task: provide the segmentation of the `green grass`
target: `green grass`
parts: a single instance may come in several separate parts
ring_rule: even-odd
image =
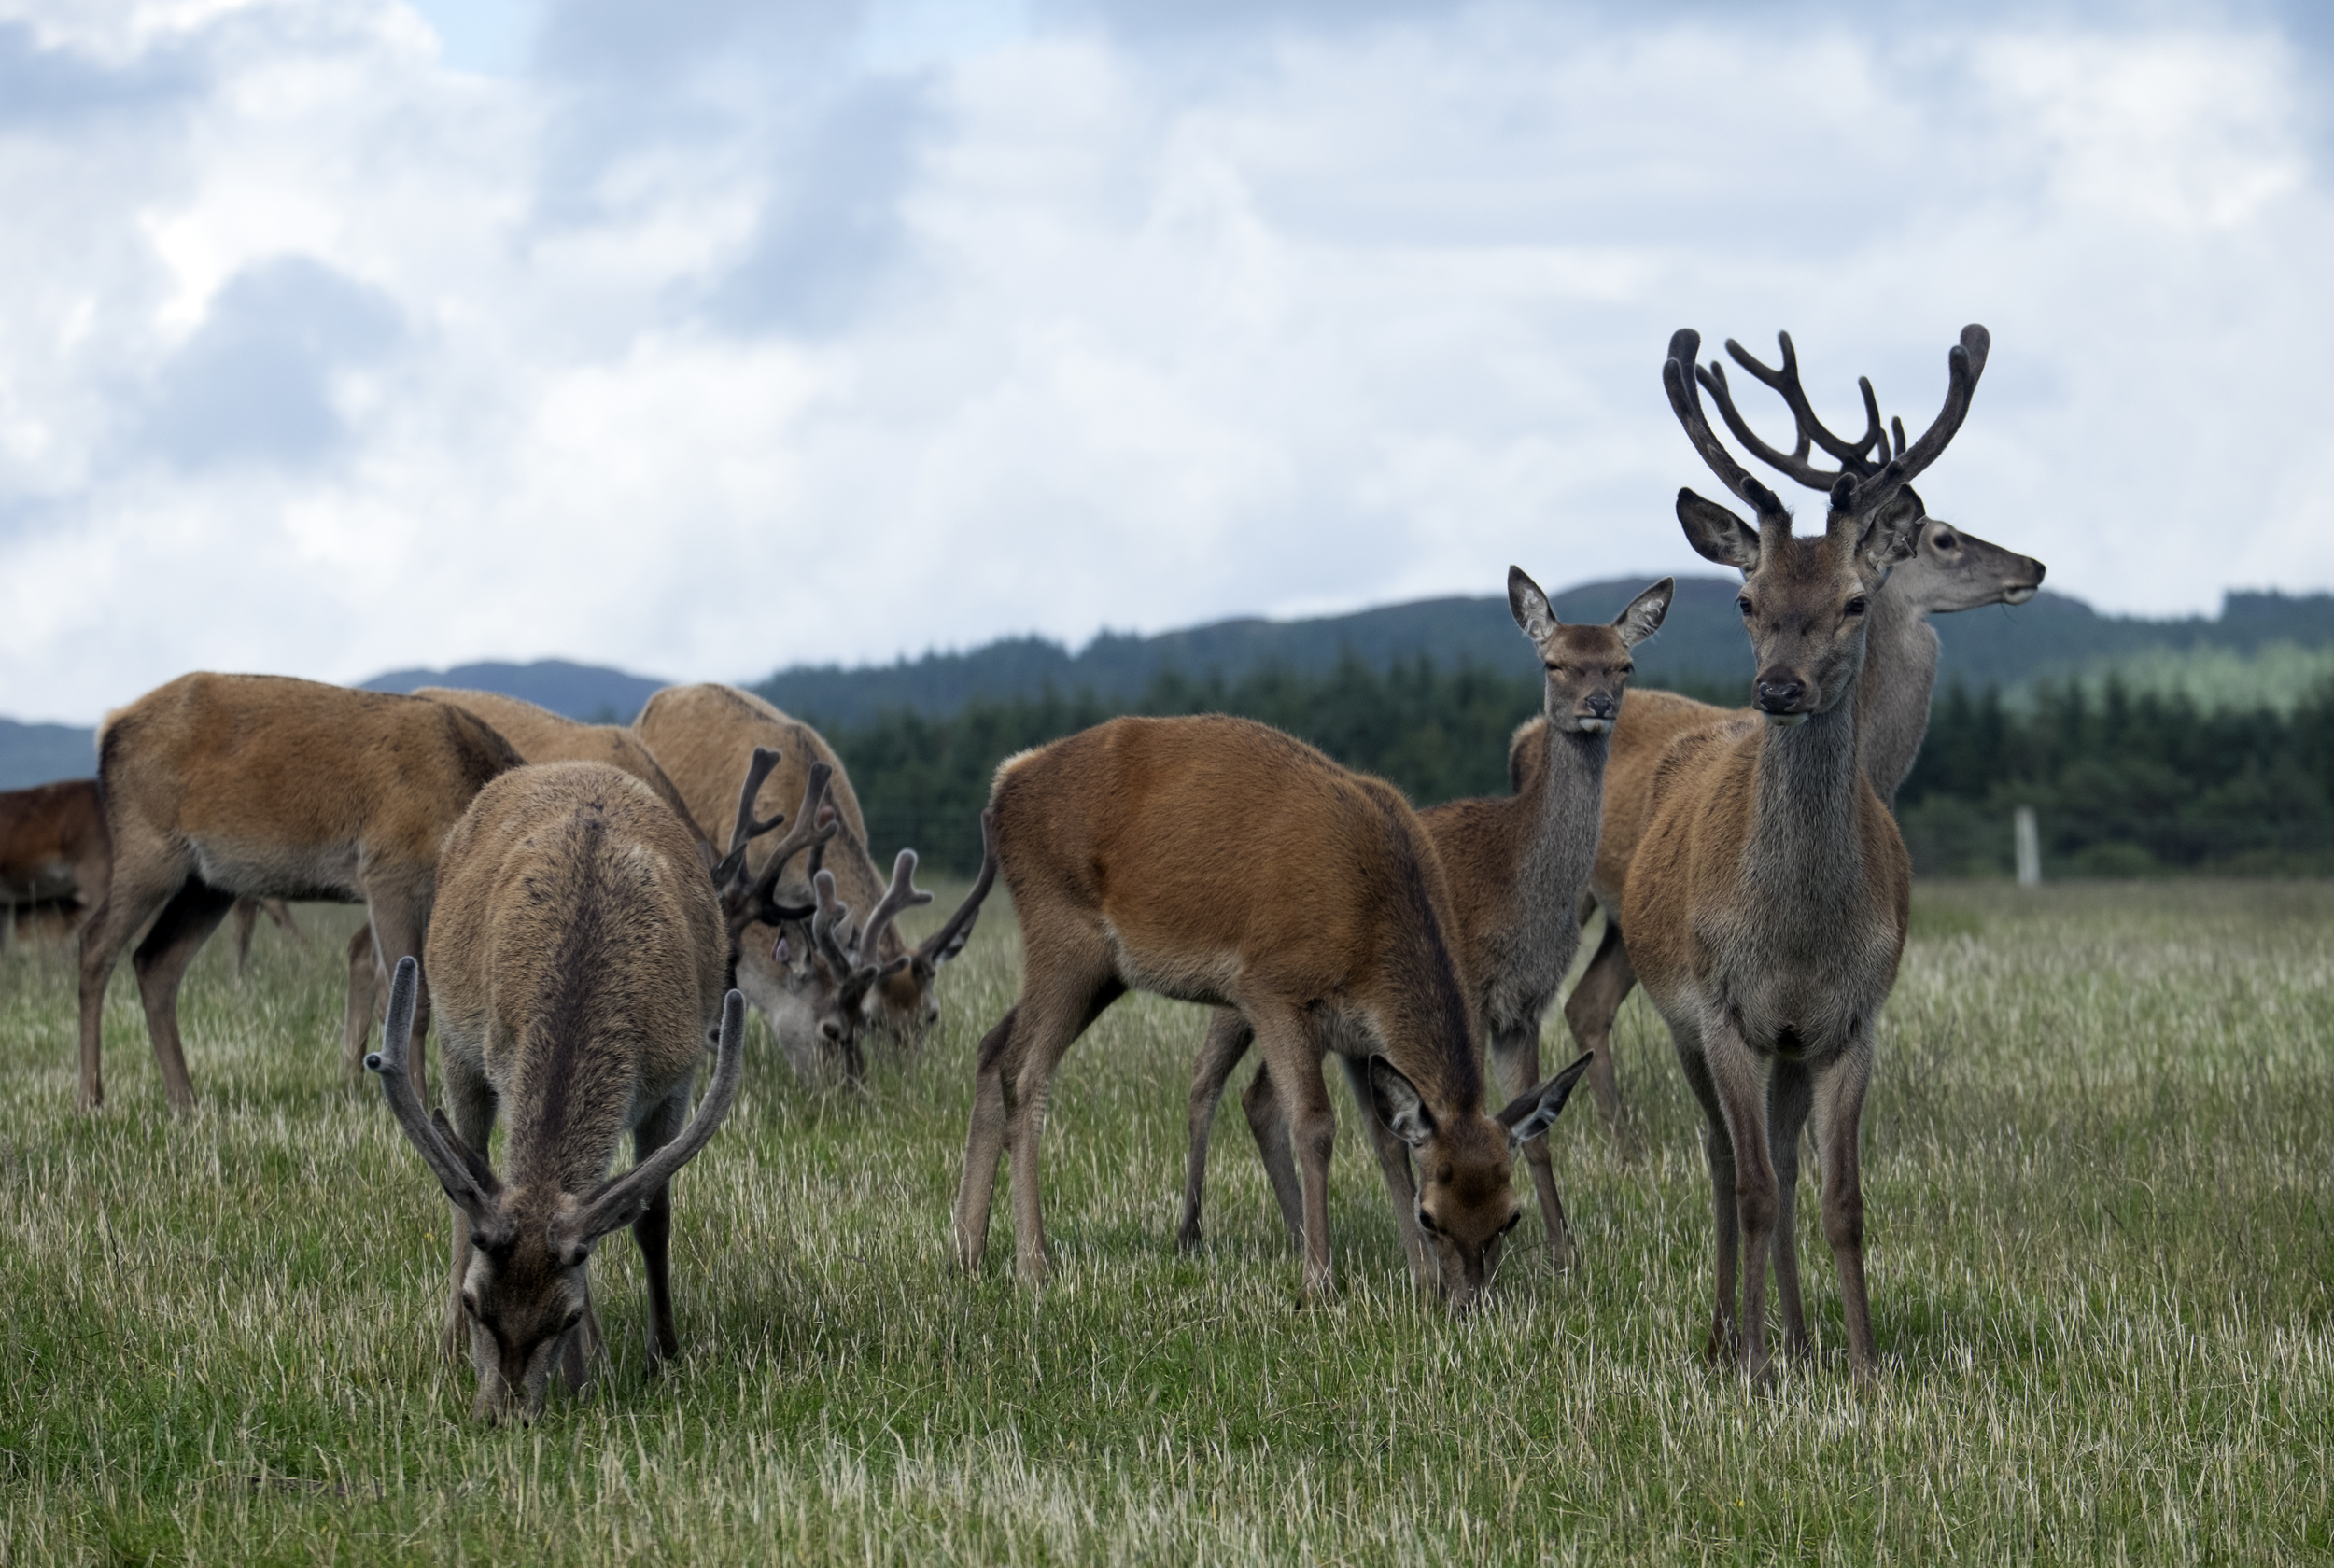
[[[943,1262],[975,1044],[1016,987],[1018,949],[1001,908],[946,977],[944,1024],[918,1057],[879,1057],[868,1093],[798,1087],[758,1031],[738,1107],[678,1187],[675,1280],[684,1354],[661,1377],[644,1374],[637,1256],[617,1238],[595,1266],[613,1373],[530,1428],[473,1424],[471,1372],[438,1359],[448,1211],[370,1085],[338,1077],[339,943],[354,915],[310,909],[305,950],[263,929],[252,980],[237,983],[218,943],[190,977],[183,1009],[200,1111],[169,1118],[126,974],[112,993],[106,1110],[76,1116],[70,955],[24,945],[0,966],[0,1562],[1657,1561],[2304,1561],[2334,1558],[2334,887],[2186,883],[2147,887],[1929,887],[1884,1029],[1865,1134],[1879,1390],[1860,1397],[1836,1352],[1758,1393],[1699,1360],[1709,1292],[1708,1199],[1692,1111],[1656,1018],[1633,1000],[1615,1039],[1650,1154],[1623,1169],[1584,1096],[1554,1136],[1585,1267],[1558,1280],[1537,1245],[1513,1249],[1487,1309],[1456,1323],[1411,1298],[1383,1191],[1349,1126],[1332,1183],[1338,1293],[1308,1306],[1236,1110],[1219,1125],[1209,1247],[1193,1260],[1174,1252],[1186,1079],[1201,1015],[1148,999],[1120,1004],[1070,1055],[1052,1112],[1045,1170],[1058,1280],[1040,1294],[1014,1286],[1002,1202],[984,1275],[960,1279]],[[1837,1295],[1805,1205],[1802,1241],[1819,1333],[1838,1343]]]

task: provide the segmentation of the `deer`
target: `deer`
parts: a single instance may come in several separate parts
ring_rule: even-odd
[[[492,692],[422,686],[411,694],[451,705],[471,715],[499,732],[529,763],[596,760],[616,767],[645,783],[701,842],[707,837],[678,791],[637,736],[626,726],[584,723],[521,699]],[[379,967],[369,924],[355,931],[348,944],[349,987],[344,1024],[344,1065],[349,1072],[359,1071],[373,1019],[381,1014],[387,972]]]
[[[1200,717],[1117,719],[1003,762],[983,819],[984,855],[1000,867],[1022,926],[1025,968],[1019,998],[982,1041],[954,1223],[956,1264],[968,1272],[980,1266],[999,1165],[1008,1152],[1019,1278],[1033,1285],[1049,1274],[1039,1192],[1039,1149],[1050,1081],[1067,1049],[1113,1001],[1132,989],[1240,1011],[1284,1100],[1301,1185],[1304,1289],[1316,1296],[1332,1283],[1326,1189],[1334,1128],[1321,1064],[1337,1052],[1367,1118],[1413,1273],[1429,1268],[1455,1313],[1481,1296],[1522,1210],[1511,1183],[1515,1153],[1554,1123],[1582,1064],[1487,1113],[1469,990],[1455,951],[1451,892],[1431,839],[1399,790],[1344,768],[1293,737],[1249,720]]]
[[[133,956],[150,1036],[172,1111],[184,1113],[195,1104],[176,1020],[176,996],[186,967],[239,896],[365,903],[382,961],[420,952],[432,904],[439,845],[488,779],[521,763],[518,754],[490,727],[459,709],[413,697],[359,691],[286,677],[195,672],[168,682],[106,717],[98,735],[100,782],[112,852],[109,888],[80,932],[78,1109],[89,1113],[103,1105],[101,1024],[105,991],[123,946],[152,922]],[[414,1073],[426,1071],[417,1034]],[[428,1029],[426,1001],[415,1029]]]
[[[1888,808],[1915,761],[1925,731],[1941,649],[1929,615],[2031,601],[2046,578],[2045,563],[2001,548],[1929,513],[1908,485],[1905,503],[1915,509],[1915,551],[1870,598],[1864,667],[1857,685],[1859,740],[1866,774]],[[1680,735],[1753,710],[1726,710],[1664,691],[1635,692],[1615,726],[1598,852],[1579,917],[1583,926],[1599,907],[1606,917],[1598,945],[1566,1002],[1565,1015],[1577,1048],[1594,1057],[1588,1080],[1594,1099],[1624,1157],[1634,1155],[1636,1139],[1623,1099],[1610,1042],[1613,1021],[1634,985],[1620,917],[1623,881],[1646,825],[1652,780],[1669,743]],[[1734,435],[1753,455],[1805,486],[1828,493],[1844,475],[1866,480],[1907,449],[1902,420],[1892,421],[1892,455],[1871,381],[1860,377],[1868,427],[1856,441],[1839,437],[1821,423],[1801,383],[1795,349],[1788,333],[1781,331],[1779,364],[1769,368],[1730,338],[1727,351],[1748,372],[1780,395],[1798,427],[1794,449],[1787,454],[1758,438],[1732,399],[1723,369],[1715,359],[1695,372]],[[1538,758],[1536,721],[1518,731],[1510,773],[1519,780]],[[1811,442],[1840,463],[1829,469],[1809,460]]]
[[[599,762],[564,762],[520,767],[487,783],[444,841],[426,956],[440,1036],[446,1108],[430,1114],[405,1060],[420,976],[410,955],[398,960],[381,1050],[366,1057],[399,1125],[456,1210],[445,1338],[450,1358],[467,1349],[478,1379],[475,1418],[539,1417],[552,1369],[580,1393],[605,1352],[592,1309],[587,1265],[603,1237],[629,1225],[641,1251],[651,1308],[646,1350],[652,1370],[679,1351],[669,1283],[670,1181],[702,1149],[729,1113],[743,1075],[743,998],[728,982],[734,960],[724,904],[698,854],[699,838],[637,777]],[[700,1055],[710,1041],[717,1057],[711,1082],[692,1117],[688,1105]],[[498,1113],[508,1120],[502,1177],[485,1157]],[[621,1176],[608,1176],[618,1140],[631,1134],[636,1163]]]
[[[1896,563],[1911,554],[1919,505],[1905,487],[1940,455],[1963,423],[1990,341],[1975,324],[1949,353],[1947,400],[1927,432],[1869,477],[1842,473],[1829,493],[1823,532],[1797,537],[1780,497],[1743,469],[1708,425],[1694,373],[1699,336],[1689,329],[1674,334],[1662,377],[1674,413],[1708,469],[1757,515],[1755,527],[1727,507],[1681,488],[1675,508],[1690,546],[1745,576],[1738,602],[1754,657],[1755,719],[1728,719],[1672,740],[1652,780],[1646,828],[1626,870],[1621,920],[1631,965],[1669,1029],[1683,1072],[1703,1112],[1716,1244],[1716,1294],[1708,1352],[1713,1362],[1733,1354],[1754,1381],[1770,1376],[1765,1330],[1765,1265],[1774,1258],[1787,1351],[1795,1359],[1809,1351],[1793,1241],[1799,1138],[1812,1116],[1821,1185],[1821,1222],[1839,1279],[1849,1361],[1859,1383],[1877,1379],[1863,1255],[1864,1227],[1858,1141],[1877,1015],[1892,988],[1909,916],[1910,859],[1860,755],[1857,689],[1866,653],[1872,604]]]
[[[651,696],[632,727],[694,808],[710,815],[735,795],[739,784],[738,759],[757,745],[775,748],[792,760],[767,780],[773,805],[790,799],[802,788],[803,770],[819,763],[832,770],[832,799],[841,825],[832,843],[813,854],[802,882],[787,885],[792,895],[811,894],[811,909],[842,910],[826,920],[755,926],[741,940],[738,984],[752,1003],[766,1016],[797,1075],[814,1082],[836,1061],[854,1084],[865,1075],[859,1039],[869,1028],[900,1038],[915,1038],[938,1019],[935,976],[968,943],[990,881],[979,882],[938,930],[911,947],[896,931],[897,914],[932,900],[910,886],[919,861],[913,850],[901,849],[887,880],[869,853],[865,819],[838,759],[816,730],[738,688],[710,683],[667,688]],[[833,898],[822,903],[812,884],[823,870],[836,885]],[[855,928],[845,917],[852,907],[867,913]]]
[[[1630,650],[1659,630],[1676,586],[1667,577],[1636,596],[1608,626],[1560,624],[1542,588],[1521,567],[1511,566],[1507,587],[1511,615],[1543,665],[1543,713],[1531,740],[1539,763],[1511,796],[1450,802],[1418,812],[1451,889],[1455,940],[1476,1012],[1485,1024],[1492,1060],[1508,1094],[1520,1094],[1539,1081],[1540,1022],[1568,972],[1581,931],[1574,912],[1596,856],[1608,748],[1634,666]],[[1187,1253],[1198,1248],[1210,1129],[1229,1077],[1254,1037],[1236,1009],[1214,1013],[1195,1068],[1189,1107],[1186,1188],[1178,1244]],[[1302,1222],[1285,1116],[1268,1069],[1253,1078],[1243,1102],[1292,1242],[1301,1240]],[[1573,1250],[1544,1135],[1525,1144],[1553,1262],[1559,1274],[1572,1267]]]

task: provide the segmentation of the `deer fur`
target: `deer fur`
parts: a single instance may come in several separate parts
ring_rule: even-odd
[[[1450,886],[1456,945],[1504,1091],[1518,1095],[1539,1082],[1540,1022],[1569,968],[1580,932],[1575,911],[1596,849],[1608,742],[1623,712],[1634,646],[1657,631],[1670,605],[1675,581],[1666,578],[1638,595],[1608,625],[1562,625],[1537,582],[1511,566],[1507,585],[1511,612],[1544,665],[1543,715],[1531,722],[1536,763],[1524,785],[1509,797],[1457,800],[1419,812]],[[1187,1252],[1198,1246],[1209,1132],[1226,1083],[1253,1037],[1236,1010],[1215,1012],[1195,1069],[1189,1110],[1186,1191],[1179,1243]],[[1258,1071],[1243,1100],[1292,1240],[1301,1238],[1301,1218],[1283,1114],[1269,1071]],[[1525,1145],[1554,1264],[1568,1270],[1574,1254],[1544,1135]]]
[[[370,1058],[401,1127],[457,1209],[445,1344],[455,1360],[466,1350],[478,1376],[477,1415],[539,1414],[554,1365],[580,1391],[600,1349],[588,1282],[588,1259],[602,1236],[629,1225],[642,1252],[651,1312],[647,1347],[652,1366],[678,1352],[669,1288],[670,1177],[710,1138],[732,1104],[742,1074],[742,999],[728,987],[729,943],[695,833],[640,780],[605,763],[575,762],[523,766],[488,783],[444,842],[426,958],[440,1029],[447,1110],[429,1117],[402,1066],[415,977],[410,959],[400,961],[383,1050]],[[714,1078],[692,1120],[688,1103],[699,1058],[709,1042],[718,1050]],[[497,1113],[507,1122],[502,1176],[485,1158]],[[621,1177],[608,1174],[620,1138],[631,1134],[636,1164]]]
[[[591,760],[610,764],[645,783],[701,842],[708,837],[679,791],[638,737],[625,726],[585,723],[501,693],[422,686],[413,695],[457,707],[495,729],[528,763]],[[349,985],[344,1025],[344,1060],[352,1073],[363,1057],[366,1038],[386,1002],[387,972],[378,965],[369,925],[355,931],[348,944]]]
[[[100,777],[113,859],[108,891],[81,931],[79,1108],[91,1111],[103,1102],[100,1029],[105,987],[123,946],[151,921],[133,958],[155,1052],[174,1110],[193,1105],[176,1020],[176,997],[187,964],[239,896],[366,903],[383,961],[420,952],[431,908],[439,844],[487,780],[521,761],[494,730],[460,710],[415,697],[357,691],[284,677],[197,673],[178,678],[108,716],[99,733]]]
[[[1331,1277],[1325,1190],[1334,1127],[1320,1064],[1334,1050],[1374,1114],[1369,1121],[1410,1257],[1430,1261],[1455,1310],[1481,1294],[1521,1209],[1510,1182],[1515,1151],[1553,1122],[1571,1084],[1563,1074],[1487,1116],[1467,983],[1452,952],[1453,909],[1441,864],[1414,812],[1390,784],[1345,770],[1296,739],[1247,720],[1203,717],[1116,720],[1005,761],[998,771],[983,832],[1021,919],[1025,955],[1021,994],[982,1043],[955,1225],[957,1260],[969,1270],[980,1262],[999,1164],[1008,1152],[1019,1275],[1033,1282],[1048,1271],[1038,1190],[1039,1147],[1050,1079],[1067,1049],[1112,1001],[1132,988],[1241,1012],[1283,1097],[1299,1169],[1307,1290],[1325,1290]]]
[[[1822,1186],[1822,1227],[1838,1269],[1850,1364],[1862,1380],[1877,1371],[1863,1266],[1864,1227],[1858,1141],[1877,1014],[1891,990],[1909,915],[1910,860],[1859,754],[1857,690],[1867,651],[1871,604],[1896,563],[1911,554],[1920,508],[1905,485],[1944,450],[1963,419],[1989,345],[1983,328],[1970,327],[1948,357],[1948,399],[1930,430],[1875,474],[1837,476],[1821,534],[1798,538],[1779,497],[1745,471],[1709,429],[1696,393],[1694,332],[1676,333],[1663,376],[1674,412],[1708,466],[1759,514],[1755,529],[1724,507],[1680,490],[1677,513],[1694,550],[1744,574],[1739,605],[1754,652],[1757,715],[1692,731],[1671,742],[1652,780],[1647,826],[1627,870],[1621,904],[1630,962],[1665,1021],[1704,1116],[1716,1237],[1716,1295],[1709,1346],[1712,1357],[1736,1353],[1754,1379],[1766,1373],[1765,1271],[1773,1253],[1789,1349],[1808,1347],[1793,1239],[1799,1137],[1812,1115]]]
[[[0,923],[0,941],[5,941],[16,908],[73,903],[77,924],[104,901],[111,876],[111,848],[96,779],[68,779],[0,793],[0,905],[5,905],[10,917]]]
[[[864,815],[837,757],[818,732],[748,692],[711,683],[666,688],[651,696],[633,727],[699,817],[711,820],[736,800],[744,776],[743,759],[757,747],[775,749],[784,757],[757,799],[776,807],[801,796],[809,767],[823,763],[833,771],[828,798],[837,813],[837,833],[800,876],[781,882],[780,893],[827,911],[826,920],[749,926],[739,941],[738,985],[767,1019],[797,1074],[814,1082],[837,1064],[853,1080],[862,1074],[859,1036],[869,1028],[907,1039],[918,1036],[938,1017],[935,983],[939,967],[963,949],[987,887],[984,883],[935,934],[911,948],[891,919],[900,909],[931,900],[908,886],[917,862],[912,851],[902,851],[888,880],[870,856]],[[757,875],[769,858],[766,847],[749,849],[748,869]],[[829,875],[834,895],[821,902],[813,886],[822,868]],[[865,917],[854,928],[848,917],[854,909]]]

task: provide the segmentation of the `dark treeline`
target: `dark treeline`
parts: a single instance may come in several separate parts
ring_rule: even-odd
[[[1956,684],[1935,704],[1921,753],[1896,803],[1917,871],[1925,875],[2007,875],[2013,856],[2012,813],[2020,805],[2035,810],[2046,875],[2132,875],[2162,871],[2211,870],[2251,875],[2323,874],[2334,868],[2334,689],[2323,686],[2287,716],[2271,709],[2206,711],[2186,697],[2130,693],[2112,678],[2097,695],[2072,682],[2039,686],[2028,711],[2012,711],[1994,690],[1977,695]]]

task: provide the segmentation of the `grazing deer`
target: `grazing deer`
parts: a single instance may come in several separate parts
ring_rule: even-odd
[[[1454,801],[1419,812],[1449,883],[1460,961],[1506,1092],[1519,1094],[1539,1081],[1540,1022],[1569,968],[1580,933],[1575,910],[1596,855],[1610,735],[1622,713],[1634,647],[1658,630],[1670,604],[1675,580],[1665,579],[1636,597],[1610,625],[1560,625],[1542,590],[1522,568],[1511,566],[1507,585],[1511,614],[1544,665],[1544,718],[1535,721],[1535,763],[1523,786],[1509,797]],[[1187,1252],[1198,1246],[1210,1128],[1227,1080],[1254,1038],[1239,1012],[1220,1008],[1212,1017],[1195,1071],[1189,1108],[1187,1181],[1179,1243]],[[1292,1239],[1301,1241],[1301,1217],[1286,1120],[1268,1069],[1254,1078],[1243,1101]],[[1525,1145],[1556,1269],[1569,1268],[1573,1253],[1544,1135]]]
[[[423,686],[411,694],[457,707],[492,727],[529,763],[567,761],[599,761],[639,778],[673,810],[691,833],[701,840],[706,836],[682,796],[640,739],[625,726],[585,723],[499,693]],[[348,1071],[355,1072],[363,1057],[366,1037],[383,1004],[387,974],[378,965],[369,925],[353,933],[348,945],[349,987],[344,1029],[344,1059]]]
[[[1754,1378],[1766,1372],[1765,1269],[1773,1251],[1789,1350],[1808,1346],[1792,1237],[1800,1135],[1813,1115],[1822,1191],[1822,1225],[1839,1273],[1850,1363],[1861,1380],[1877,1374],[1865,1278],[1858,1137],[1877,1014],[1891,990],[1908,918],[1910,867],[1900,835],[1859,757],[1856,688],[1865,656],[1872,602],[1896,562],[1909,554],[1919,505],[1904,487],[1940,455],[1964,419],[1990,343],[1983,328],[1970,326],[1948,357],[1949,385],[1944,408],[1924,436],[1867,478],[1843,474],[1832,488],[1823,533],[1796,538],[1779,497],[1743,469],[1710,429],[1697,396],[1694,332],[1673,336],[1663,379],[1674,412],[1704,461],[1759,517],[1755,529],[1726,508],[1681,489],[1676,511],[1696,552],[1744,572],[1739,605],[1754,652],[1757,719],[1728,721],[1673,740],[1652,785],[1649,820],[1624,879],[1622,923],[1632,965],[1670,1029],[1685,1075],[1703,1109],[1714,1208],[1717,1286],[1709,1349],[1713,1358],[1736,1350]]]
[[[574,1391],[585,1387],[600,1346],[588,1285],[588,1260],[602,1237],[629,1225],[641,1250],[652,1313],[646,1348],[652,1367],[678,1351],[669,1289],[670,1178],[702,1148],[729,1111],[743,1073],[742,998],[726,985],[730,959],[722,910],[692,834],[657,797],[630,775],[600,763],[559,763],[518,768],[487,784],[444,842],[427,955],[441,1034],[447,1111],[429,1115],[404,1062],[418,978],[410,956],[398,963],[382,1051],[368,1057],[400,1125],[457,1210],[445,1335],[450,1356],[466,1345],[478,1378],[477,1416],[538,1415],[554,1365]],[[693,1118],[688,1106],[698,1060],[718,1026],[716,1072]],[[503,1179],[485,1158],[497,1113],[508,1119]],[[620,1137],[632,1134],[636,1164],[620,1177],[607,1175]]]
[[[1996,546],[1927,513],[1908,486],[1905,494],[1917,511],[1915,550],[1870,597],[1865,661],[1856,690],[1859,743],[1865,773],[1887,806],[1910,770],[1925,732],[1941,648],[1928,616],[2031,600],[2045,579],[2045,564]],[[1566,1003],[1566,1018],[1578,1048],[1595,1057],[1588,1080],[1599,1110],[1625,1155],[1635,1142],[1620,1091],[1610,1044],[1612,1023],[1634,983],[1619,918],[1623,882],[1647,822],[1653,777],[1672,739],[1752,710],[1726,710],[1663,691],[1634,693],[1614,731],[1599,847],[1581,919],[1601,905],[1606,917],[1599,945]],[[1827,493],[1844,475],[1868,480],[1906,449],[1901,422],[1895,423],[1891,455],[1869,379],[1860,379],[1869,423],[1863,436],[1850,442],[1821,425],[1801,385],[1793,345],[1782,333],[1780,368],[1764,366],[1730,339],[1727,350],[1748,371],[1781,395],[1798,425],[1795,449],[1787,455],[1759,439],[1736,408],[1716,360],[1696,372],[1701,385],[1711,392],[1728,427],[1752,454],[1802,484]],[[1511,757],[1511,776],[1520,776],[1536,759],[1536,722],[1518,734]],[[1811,441],[1839,460],[1839,469],[1824,469],[1807,458]]]
[[[1326,1186],[1334,1127],[1320,1065],[1335,1050],[1363,1101],[1413,1267],[1431,1257],[1454,1310],[1465,1308],[1482,1290],[1521,1211],[1510,1180],[1517,1148],[1543,1133],[1560,1110],[1572,1078],[1562,1073],[1487,1117],[1468,989],[1453,953],[1451,897],[1430,839],[1401,794],[1384,781],[1349,772],[1294,738],[1247,720],[1206,717],[1115,720],[1004,762],[994,782],[983,837],[1010,889],[1025,941],[1020,997],[983,1041],[955,1220],[956,1258],[968,1270],[980,1262],[1000,1158],[1008,1152],[1019,1275],[1034,1282],[1047,1271],[1038,1188],[1039,1147],[1050,1079],[1068,1047],[1113,1001],[1133,988],[1242,1013],[1286,1103],[1300,1169],[1306,1288],[1325,1290],[1331,1276]],[[1413,1186],[1406,1155],[1415,1156],[1424,1185]]]
[[[740,782],[740,759],[756,747],[777,748],[790,760],[765,786],[773,805],[794,799],[813,763],[832,769],[832,796],[841,825],[826,855],[786,890],[799,901],[822,868],[830,874],[836,891],[827,923],[755,925],[741,938],[738,984],[755,1007],[764,1012],[798,1074],[816,1078],[827,1061],[838,1061],[854,1081],[864,1070],[857,1042],[865,1028],[912,1037],[938,1017],[934,983],[939,967],[964,949],[988,886],[982,882],[940,929],[913,948],[899,935],[894,920],[901,909],[931,901],[908,886],[917,862],[913,851],[902,850],[887,881],[869,854],[864,816],[838,760],[819,733],[749,693],[716,683],[667,688],[652,695],[633,727],[696,811],[710,816],[735,797]],[[855,932],[845,917],[852,908],[868,912]],[[766,851],[750,851],[749,867],[757,870]]]
[[[111,850],[96,779],[68,779],[0,793],[0,903],[7,918],[0,921],[0,943],[5,943],[16,907],[77,903],[77,923],[102,903],[110,879]]]
[[[485,782],[521,760],[496,732],[461,710],[413,697],[357,691],[284,677],[195,673],[175,679],[108,716],[99,733],[100,775],[112,854],[110,889],[81,931],[79,1108],[91,1111],[103,1102],[100,1030],[105,989],[123,946],[152,919],[134,959],[154,1050],[175,1111],[193,1105],[176,1020],[176,997],[187,964],[239,896],[365,902],[384,960],[419,952],[429,918],[439,844]]]

